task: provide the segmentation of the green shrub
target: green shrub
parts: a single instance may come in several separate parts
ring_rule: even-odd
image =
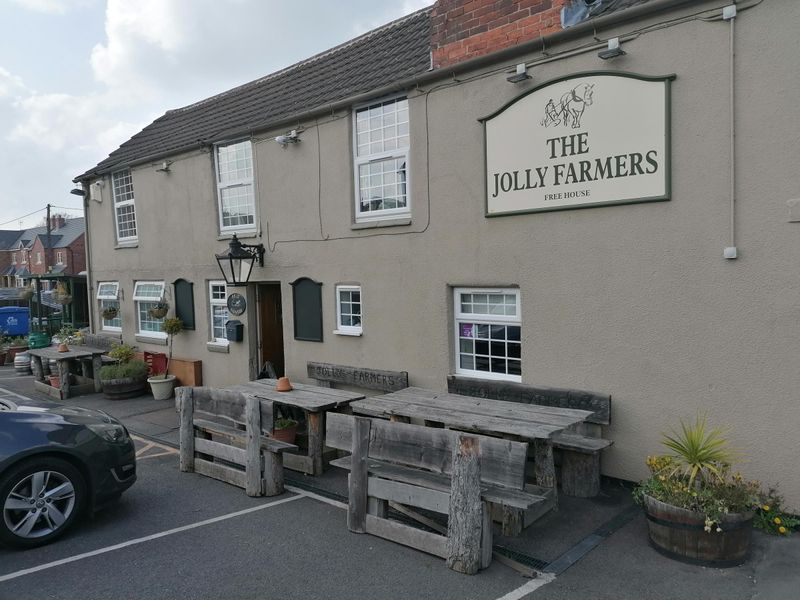
[[[135,353],[135,349],[130,345],[124,343],[115,345],[108,353],[108,356],[117,360],[121,363],[125,363],[133,360]]]
[[[290,418],[280,418],[275,420],[273,429],[287,429],[298,425],[298,421]]]
[[[143,378],[147,375],[148,367],[144,361],[136,359],[132,359],[127,361],[116,364],[103,366],[100,370],[100,379],[104,380],[130,378],[138,379]]]

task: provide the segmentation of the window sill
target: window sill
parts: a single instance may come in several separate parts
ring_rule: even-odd
[[[224,231],[219,233],[217,239],[218,241],[229,240],[235,235],[236,235],[238,239],[252,239],[260,237],[259,231],[256,229],[246,229],[242,230],[236,230]]]
[[[114,335],[121,334],[122,330],[122,328],[109,327],[103,327],[99,333],[104,334]]]
[[[332,333],[336,335],[356,337],[361,337],[362,335],[362,331],[356,331],[338,330],[334,330]]]
[[[136,342],[148,343],[156,345],[161,345],[166,346],[168,342],[166,336],[161,337],[151,336],[141,334],[137,334],[135,337]]]
[[[402,217],[382,220],[367,221],[357,222],[351,225],[351,230],[356,230],[402,226],[407,226],[411,224],[412,220],[410,216],[406,217]]]
[[[209,352],[220,353],[229,353],[230,349],[229,344],[224,344],[211,342],[207,342],[206,347]]]
[[[116,244],[115,249],[117,249],[138,248],[138,241],[134,241],[130,242],[120,242]]]
[[[464,377],[476,379],[481,379],[489,381],[504,381],[520,383],[522,382],[521,376],[505,375],[492,373],[481,371],[474,371],[458,370],[450,375],[457,377]]]

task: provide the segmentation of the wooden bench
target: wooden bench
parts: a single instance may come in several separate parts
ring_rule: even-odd
[[[408,373],[404,371],[387,371],[308,361],[307,366],[308,377],[315,379],[320,387],[332,387],[333,383],[343,384],[361,388],[378,390],[389,392],[400,390],[409,386]]]
[[[180,408],[180,471],[185,472],[196,472],[244,488],[248,496],[274,496],[284,492],[283,464],[283,453],[290,450],[297,450],[296,446],[276,440],[264,435],[264,431],[271,431],[273,423],[273,403],[246,393],[199,387],[178,387],[175,394]]]
[[[587,391],[532,386],[518,383],[486,380],[456,376],[448,376],[448,392],[462,395],[546,406],[587,410],[593,413],[583,424],[553,436],[553,446],[560,459],[560,477],[562,492],[566,495],[580,497],[594,497],[599,493],[601,468],[600,459],[602,450],[611,445],[614,441],[602,438],[602,426],[610,424],[611,396]]]
[[[526,510],[537,504],[547,502],[544,497],[524,491],[525,467],[528,447],[526,443],[372,418],[330,413],[327,422],[327,444],[334,448],[351,451],[352,455],[332,461],[332,465],[350,470],[349,485],[348,529],[358,533],[369,533],[446,559],[448,568],[470,575],[490,565],[492,557],[492,526],[490,505]],[[389,518],[389,502],[393,509],[425,525],[438,533],[422,530]],[[446,527],[408,507],[449,515]]]

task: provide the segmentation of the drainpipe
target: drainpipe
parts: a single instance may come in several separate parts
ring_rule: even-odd
[[[723,19],[729,21],[729,69],[730,91],[729,89],[730,104],[730,219],[729,246],[724,249],[723,256],[727,259],[736,259],[738,255],[735,233],[736,215],[736,175],[735,130],[735,22],[737,11],[736,4],[723,7]]]
[[[81,183],[84,191],[84,202],[83,200],[85,230],[84,229],[85,263],[87,287],[87,297],[89,328],[90,332],[97,333],[94,297],[92,281],[92,269],[90,235],[90,218],[89,211],[90,185],[88,180]],[[73,257],[73,269],[74,267],[74,255]]]

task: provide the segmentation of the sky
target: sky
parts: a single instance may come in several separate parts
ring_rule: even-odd
[[[0,230],[35,226],[42,222],[46,204],[54,205],[53,212],[82,216],[82,197],[70,194],[73,178],[97,164],[127,139],[170,109],[179,108],[276,71],[434,2],[425,0],[0,0],[0,180],[6,182],[0,190]]]

